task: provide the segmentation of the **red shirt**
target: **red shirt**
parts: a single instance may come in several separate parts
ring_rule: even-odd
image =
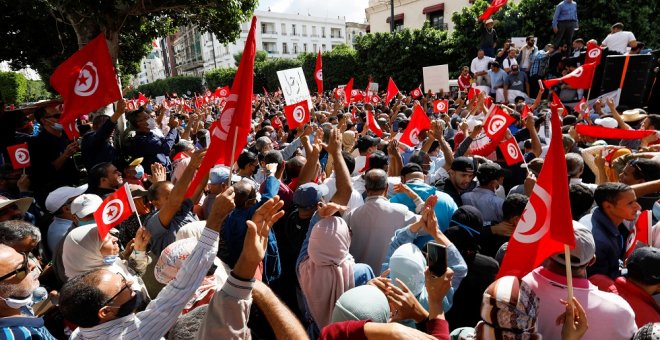
[[[660,308],[651,295],[625,277],[618,277],[614,282],[614,283],[619,295],[629,303],[635,313],[635,320],[638,327],[640,327],[648,323],[660,322]]]
[[[350,320],[341,322],[334,323],[327,326],[322,329],[319,339],[324,340],[366,340],[367,338],[364,332],[364,325],[370,320],[362,320],[358,321]],[[449,340],[449,326],[446,320],[436,319],[427,321],[426,326],[426,333],[440,340]]]
[[[469,89],[471,85],[470,83],[471,81],[471,77],[469,73],[467,74],[461,74],[458,79],[458,84],[460,92],[461,91],[467,91],[467,89]]]

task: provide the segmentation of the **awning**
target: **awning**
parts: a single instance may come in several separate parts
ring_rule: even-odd
[[[395,21],[400,21],[404,20],[404,14],[402,13],[400,14],[398,14],[394,16],[394,21],[397,22]],[[390,18],[389,16],[386,20],[386,23],[388,23],[390,22]]]
[[[422,13],[425,14],[433,13],[439,11],[443,11],[444,9],[444,3],[440,3],[438,4],[426,7],[423,9]]]

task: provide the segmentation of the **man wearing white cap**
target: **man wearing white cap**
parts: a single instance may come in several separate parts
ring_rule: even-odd
[[[0,196],[0,222],[11,220],[23,220],[27,211],[33,203],[33,199],[31,198],[9,199],[3,196]]]
[[[72,201],[70,211],[71,209],[71,214],[74,214],[79,226],[95,223],[93,214],[101,205],[104,201],[99,196],[91,194],[84,194],[77,197]]]
[[[45,204],[46,209],[55,216],[48,228],[46,240],[50,254],[55,254],[58,243],[62,240],[76,219],[71,210],[71,205],[74,199],[84,193],[87,188],[87,184],[79,187],[72,187],[66,186],[58,188],[49,194],[46,199]]]

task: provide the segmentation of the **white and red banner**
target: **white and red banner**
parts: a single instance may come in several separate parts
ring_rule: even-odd
[[[306,100],[290,105],[286,105],[284,108],[284,111],[287,118],[287,124],[292,130],[297,128],[307,123],[311,120],[307,102]]]
[[[102,204],[93,214],[97,227],[98,232],[101,240],[103,240],[111,229],[130,217],[136,210],[129,186],[126,181],[125,184],[112,194],[105,198]]]
[[[509,244],[497,277],[511,275],[521,278],[537,267],[550,256],[563,251],[565,244],[574,249],[575,243],[568,187],[568,178],[562,140],[561,123],[558,114],[553,114],[551,118],[552,137],[546,159],[522,216],[517,225],[510,239]]]
[[[50,85],[61,95],[64,102],[64,107],[60,121],[61,125],[74,120],[79,116],[93,112],[102,107],[122,98],[114,67],[108,48],[104,34],[102,33],[58,66],[50,78]]]
[[[418,145],[420,142],[419,135],[422,131],[430,129],[430,120],[420,105],[416,105],[413,110],[410,120],[407,126],[399,140],[403,144],[413,147]]]
[[[7,149],[12,165],[15,170],[24,168],[29,167],[31,163],[29,151],[27,143],[23,143],[15,145],[9,146],[8,145]]]

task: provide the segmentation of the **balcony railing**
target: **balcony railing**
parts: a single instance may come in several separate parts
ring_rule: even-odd
[[[276,31],[272,30],[262,30],[262,34],[271,34],[276,35],[277,33]]]

